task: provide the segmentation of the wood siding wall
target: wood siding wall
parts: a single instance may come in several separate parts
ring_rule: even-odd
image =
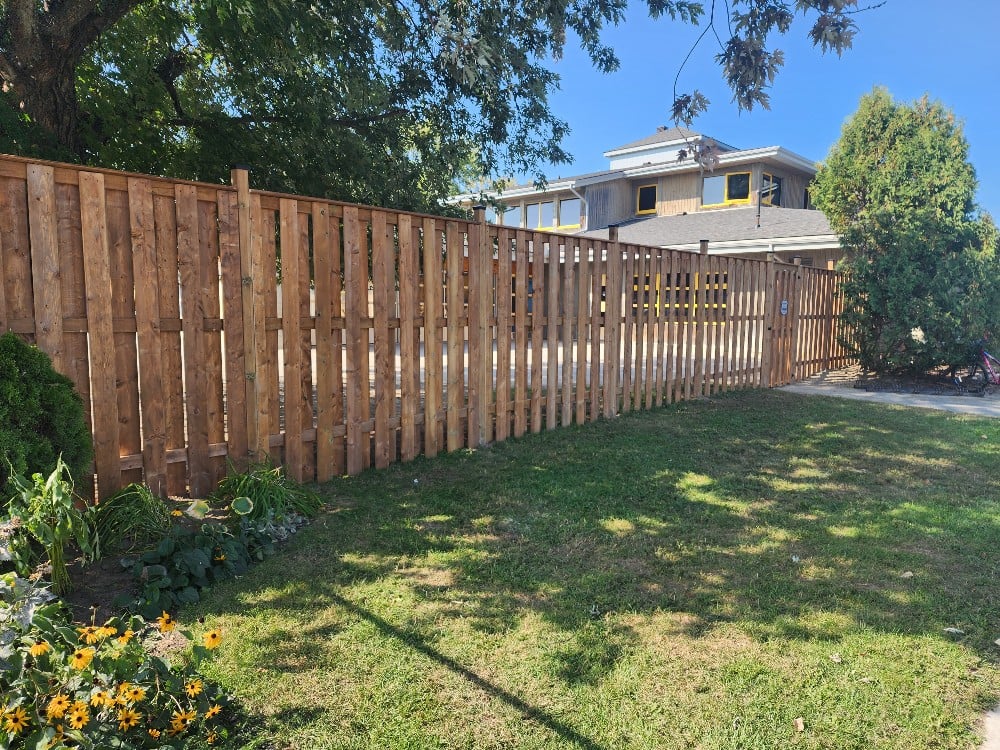
[[[144,481],[157,493],[205,495],[227,471],[227,459],[237,466],[269,456],[298,480],[313,481],[481,444],[735,388],[776,386],[848,362],[834,335],[841,305],[837,274],[776,263],[678,252],[251,190],[246,172],[235,171],[233,186],[215,186],[0,156],[0,330],[12,330],[47,351],[83,396],[95,441],[96,492],[102,496],[131,481]]]

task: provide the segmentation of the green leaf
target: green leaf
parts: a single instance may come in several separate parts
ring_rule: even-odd
[[[243,516],[248,515],[251,513],[254,507],[253,501],[249,497],[241,496],[234,499],[231,505],[232,510],[239,515]]]

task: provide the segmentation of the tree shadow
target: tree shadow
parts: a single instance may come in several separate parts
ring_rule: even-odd
[[[873,418],[859,422],[857,406],[831,399],[768,392],[701,402],[503,443],[486,450],[425,459],[321,487],[336,511],[316,522],[282,555],[280,574],[255,576],[239,585],[248,596],[283,581],[284,589],[259,606],[313,611],[331,604],[360,618],[581,748],[600,747],[567,724],[443,653],[434,643],[440,619],[461,618],[482,634],[511,632],[529,612],[568,634],[551,658],[551,675],[567,685],[597,685],[608,676],[640,636],[617,614],[674,613],[679,634],[700,639],[726,623],[738,623],[752,638],[836,642],[857,626],[894,633],[943,636],[944,626],[964,629],[963,643],[984,658],[993,658],[993,619],[1000,595],[994,559],[1000,516],[983,505],[985,498],[1000,497],[1000,478],[993,469],[998,430],[991,427],[992,443],[963,417],[941,415],[941,424],[958,425],[947,434],[928,434],[908,410],[868,406]],[[346,588],[390,578],[422,606],[408,613],[405,628],[345,594]],[[218,611],[239,610],[239,600],[227,597],[207,605]],[[292,667],[311,655],[297,652],[288,656]]]

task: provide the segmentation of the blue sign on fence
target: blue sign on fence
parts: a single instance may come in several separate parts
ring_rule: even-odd
[[[787,315],[788,311],[788,299],[783,299],[780,304],[780,313],[782,316]]]

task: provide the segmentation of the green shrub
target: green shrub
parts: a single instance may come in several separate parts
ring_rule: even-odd
[[[48,356],[36,347],[28,345],[9,331],[0,337],[0,489],[5,491],[4,502],[9,498],[9,465],[16,472],[25,476],[40,473],[47,476],[53,469],[60,454],[72,477],[81,477],[88,472],[92,456],[92,445],[81,398],[74,392],[72,381],[54,370]]]
[[[13,749],[30,748],[180,748],[222,745],[228,737],[228,700],[217,685],[197,675],[197,666],[222,641],[221,631],[209,630],[182,663],[173,665],[149,653],[145,645],[159,632],[175,629],[174,620],[164,613],[154,626],[139,617],[113,618],[102,625],[74,626],[64,605],[43,589],[11,574],[0,575],[0,691],[0,746]]]

